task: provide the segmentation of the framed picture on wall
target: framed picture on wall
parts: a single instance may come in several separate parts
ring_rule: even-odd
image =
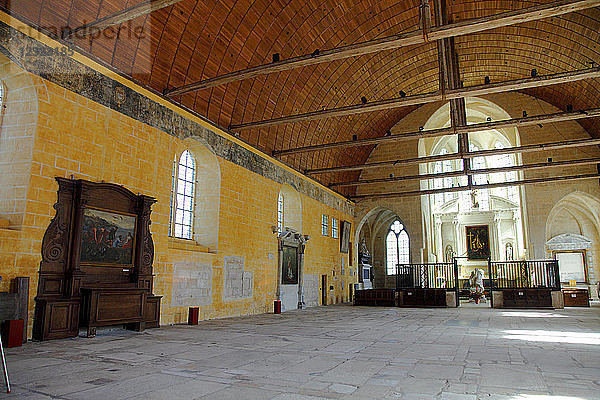
[[[466,234],[467,256],[469,260],[486,260],[490,257],[490,253],[489,230],[488,225],[479,225],[475,226],[466,226]]]
[[[126,266],[132,266],[135,245],[136,229],[136,223],[137,219],[135,215],[124,214],[92,208],[85,208],[83,212],[83,216],[81,237],[80,260],[81,265]]]
[[[297,247],[282,245],[282,284],[298,284],[298,249]]]
[[[350,232],[351,228],[351,223],[347,221],[343,221],[342,220],[341,225],[340,248],[340,252],[343,253],[348,253],[349,251]]]

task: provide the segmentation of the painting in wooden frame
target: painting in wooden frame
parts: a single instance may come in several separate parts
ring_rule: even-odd
[[[468,260],[487,260],[490,256],[490,252],[489,229],[488,225],[478,225],[474,226],[466,226],[466,234],[467,254]]]
[[[83,210],[82,227],[80,265],[86,265],[119,266],[132,266],[133,262],[135,243],[137,219],[136,215],[104,210],[95,208],[88,207]]]
[[[282,284],[298,284],[298,247],[293,246],[282,245]]]
[[[340,248],[340,253],[348,253],[349,251],[350,233],[351,227],[351,223],[347,221],[342,221],[341,224]]]

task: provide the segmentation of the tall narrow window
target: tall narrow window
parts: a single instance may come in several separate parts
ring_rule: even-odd
[[[391,224],[386,240],[387,268],[387,274],[392,275],[396,274],[396,266],[399,264],[406,264],[410,263],[409,238],[407,233],[403,225],[398,219]]]
[[[196,169],[194,159],[189,151],[185,150],[182,154],[179,160],[177,179],[177,189],[175,211],[174,236],[179,238],[192,239],[193,229],[193,218],[194,202],[195,180]]]
[[[176,184],[177,178],[176,180],[177,166],[178,165],[176,159],[173,160],[172,175],[172,184],[170,209],[169,220],[170,221],[169,226],[169,236],[173,236],[173,228],[174,230],[173,224],[175,202]]]
[[[323,214],[322,217],[322,227],[321,225],[322,231],[322,235],[324,236],[328,236],[328,216]]]
[[[283,193],[279,193],[278,202],[278,208],[277,221],[278,231],[280,234],[283,230],[284,224],[284,197]]]
[[[337,219],[332,217],[331,221],[332,229],[332,238],[338,238],[338,221]]]

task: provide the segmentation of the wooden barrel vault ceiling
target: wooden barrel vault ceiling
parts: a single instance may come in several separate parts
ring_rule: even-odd
[[[283,60],[337,47],[419,30],[420,0],[242,0],[236,1],[182,0],[174,4],[140,16],[119,26],[120,37],[90,36],[72,39],[75,45],[142,84],[160,92],[239,70],[272,62],[275,52]],[[368,102],[398,97],[402,91],[408,96],[437,91],[439,87],[438,53],[435,41],[277,72],[170,97],[223,127],[313,111],[358,104],[364,96]],[[461,77],[465,87],[482,84],[487,75],[493,83],[529,77],[533,68],[541,75],[579,70],[600,65],[600,9],[596,7],[562,15],[455,37]],[[240,138],[265,152],[332,142],[381,136],[418,105],[381,111],[240,130]],[[136,0],[4,0],[5,7],[14,15],[42,28],[68,27],[74,28],[143,2]],[[596,78],[522,91],[564,109],[571,104],[576,110],[600,107],[600,79]],[[374,146],[361,146],[307,152],[280,157],[284,162],[301,171],[335,166],[360,164],[366,161]],[[452,23],[545,4],[551,1],[489,0],[446,0]],[[356,179],[359,171],[319,174],[318,179],[325,184]],[[592,136],[600,137],[599,117],[579,121]],[[142,27],[147,37],[141,39],[130,33],[131,27]],[[353,187],[341,187],[340,193],[353,195]]]

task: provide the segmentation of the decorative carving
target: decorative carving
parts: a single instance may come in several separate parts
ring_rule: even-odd
[[[59,262],[64,262],[65,258],[66,242],[68,226],[64,219],[64,206],[57,202],[53,207],[56,211],[56,213],[44,235],[42,243],[42,258],[44,262],[54,263]]]
[[[160,297],[152,295],[152,267],[154,247],[150,230],[151,205],[155,202],[154,198],[135,194],[120,185],[68,179],[57,177],[59,186],[57,202],[54,206],[56,213],[44,235],[42,250],[34,326],[34,338],[41,340],[71,337],[78,335],[81,315],[87,316],[98,315],[101,309],[104,316],[111,315],[114,310],[102,302],[93,305],[81,294],[93,292],[101,294],[116,290],[123,294],[121,298],[113,297],[113,303],[120,311],[123,307],[131,311],[139,312],[143,306],[142,316],[136,319],[124,318],[134,329],[144,329],[146,321],[152,326],[158,326]],[[135,246],[131,265],[120,266],[89,259],[81,266],[81,249],[88,237],[84,240],[84,215],[89,208],[100,212],[135,216],[137,222],[134,241]],[[123,303],[122,298],[129,298],[136,293],[141,303],[136,304]],[[88,325],[91,330],[108,322],[89,320]],[[116,242],[100,240],[104,245],[112,247]],[[146,299],[153,299],[151,305]]]
[[[143,248],[144,248],[142,260],[142,268],[145,269],[151,267],[153,263],[154,253],[154,247],[152,235],[150,231],[150,220],[146,225],[146,229]]]

